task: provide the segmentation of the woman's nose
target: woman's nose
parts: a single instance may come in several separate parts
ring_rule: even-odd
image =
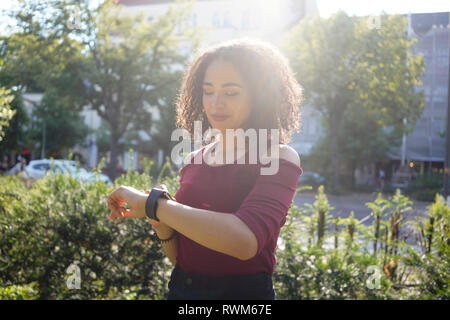
[[[212,99],[212,106],[220,106],[222,104],[222,100],[219,94],[214,94],[213,98]]]

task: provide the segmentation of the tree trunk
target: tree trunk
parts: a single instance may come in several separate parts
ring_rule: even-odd
[[[340,176],[340,160],[338,147],[338,135],[340,120],[338,113],[334,111],[330,113],[329,124],[331,137],[330,141],[331,145],[331,163],[333,171],[332,180],[333,185],[336,189],[340,187],[339,174]]]
[[[112,181],[116,180],[117,174],[116,169],[116,165],[118,157],[118,140],[117,136],[114,131],[115,130],[111,130],[110,139],[110,161],[108,167],[109,176]]]
[[[352,162],[351,165],[351,169],[350,167],[351,171],[351,190],[354,190],[355,189],[356,181],[356,175],[355,177],[356,171],[356,163]]]
[[[120,136],[119,129],[119,122],[118,120],[121,115],[117,115],[117,111],[113,110],[113,107],[110,108],[116,116],[109,119],[110,129],[110,161],[108,167],[109,178],[113,181],[117,178],[116,164],[117,164],[119,149],[118,151],[118,144]]]

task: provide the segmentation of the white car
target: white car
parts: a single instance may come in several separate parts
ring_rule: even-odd
[[[67,172],[76,179],[87,182],[91,182],[99,180],[105,182],[109,186],[111,182],[108,176],[101,174],[97,176],[94,172],[89,172],[82,167],[78,166],[76,161],[69,160],[43,159],[33,160],[25,167],[25,172],[29,177],[34,179],[38,179],[42,178],[50,172],[59,173],[63,173]]]

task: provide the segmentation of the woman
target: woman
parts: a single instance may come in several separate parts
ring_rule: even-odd
[[[272,275],[276,263],[275,250],[280,229],[284,224],[296,190],[298,178],[302,171],[298,153],[284,143],[289,142],[292,129],[299,130],[299,106],[302,95],[301,87],[297,83],[285,57],[276,48],[266,43],[249,39],[225,42],[207,49],[197,55],[189,66],[185,74],[177,104],[177,125],[193,134],[195,120],[200,120],[203,124],[202,130],[217,129],[221,134],[215,141],[188,155],[180,176],[180,186],[172,200],[161,198],[157,200],[156,219],[147,218],[153,226],[170,261],[175,265],[169,284],[169,299],[275,299],[275,293],[272,281]],[[258,155],[258,162],[249,163],[250,143],[245,144],[245,157],[236,155],[237,143],[227,146],[225,129],[278,129],[280,139],[276,145],[279,149],[279,156],[271,159],[279,164],[277,174],[262,175],[260,169],[265,166]],[[147,216],[145,205],[149,193],[124,186],[117,189],[109,195],[108,204],[111,211],[110,219]],[[213,155],[213,151],[222,150],[222,159],[207,162]],[[234,162],[221,164],[229,153],[233,154]],[[126,203],[130,206],[130,210],[120,207]],[[270,135],[268,142],[274,141]]]

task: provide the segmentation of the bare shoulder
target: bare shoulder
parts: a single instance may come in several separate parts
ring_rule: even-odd
[[[289,161],[295,164],[300,167],[301,165],[300,157],[297,151],[290,146],[288,145],[280,144],[279,153],[279,158],[282,159]]]

